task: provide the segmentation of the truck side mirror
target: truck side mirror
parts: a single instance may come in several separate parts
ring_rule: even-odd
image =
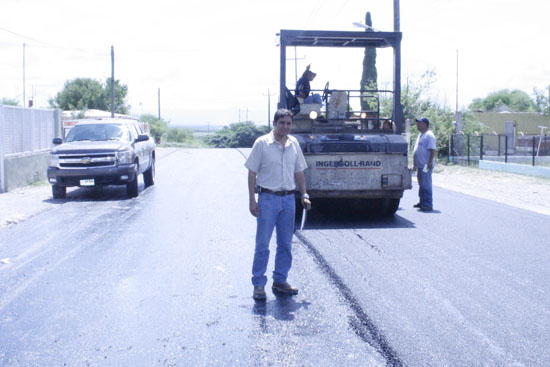
[[[137,137],[136,142],[140,142],[147,141],[149,140],[149,136],[147,135],[138,135],[138,139]]]
[[[54,145],[58,145],[63,143],[63,140],[61,138],[57,137],[53,139],[52,142]]]

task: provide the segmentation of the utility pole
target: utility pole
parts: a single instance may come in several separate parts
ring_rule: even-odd
[[[114,93],[114,46],[111,46],[111,117],[115,117],[115,112]]]
[[[458,86],[459,79],[458,78],[458,70],[459,58],[458,54],[459,54],[458,50],[456,50],[456,99],[455,114],[458,113],[458,95],[459,91]]]
[[[295,65],[295,83],[297,83],[297,78],[298,80],[297,75],[297,48],[295,45],[294,49],[295,53],[294,57]]]
[[[270,90],[268,87],[268,91],[267,96],[266,94],[262,94],[262,96],[266,96],[268,97],[268,116],[267,120],[268,128],[270,128],[270,119],[272,118],[271,115],[270,103],[271,97]]]
[[[404,126],[403,115],[403,106],[400,99],[401,97],[401,45],[398,41],[394,49],[394,85],[393,89],[394,95],[393,94],[394,102],[394,118],[396,125],[396,133],[401,134],[403,131]],[[394,32],[400,32],[400,5],[399,0],[394,0]]]
[[[25,84],[26,84],[25,77],[25,49],[26,45],[27,44],[23,43],[23,96],[22,107],[25,107],[26,105],[26,101]]]
[[[459,79],[459,66],[458,68],[459,60],[459,53],[457,49],[456,51],[456,94],[455,115],[455,131],[457,134],[461,132],[462,132],[463,128],[462,121],[462,113],[458,111],[458,101],[459,89],[458,85]],[[460,140],[459,138],[458,144],[460,144]]]
[[[158,118],[160,121],[161,117],[161,109],[160,105],[161,107],[160,96],[160,88],[158,88]]]
[[[303,60],[307,59],[305,57],[301,58],[298,58],[297,55],[297,49],[295,45],[294,49],[295,53],[294,58],[286,59],[289,60],[294,60],[295,66],[295,82],[296,84],[298,80],[297,75],[297,60]]]
[[[271,116],[270,105],[270,91],[268,87],[268,120],[267,118],[268,125],[268,129],[270,129],[270,120]]]
[[[245,122],[249,121],[248,120],[248,108],[244,109],[241,109],[239,106],[239,122],[241,122],[241,110],[246,111],[246,118]]]

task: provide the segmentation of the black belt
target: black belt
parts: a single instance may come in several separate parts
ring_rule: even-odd
[[[295,190],[290,190],[274,191],[261,187],[259,187],[259,193],[268,193],[273,194],[279,196],[295,195]]]

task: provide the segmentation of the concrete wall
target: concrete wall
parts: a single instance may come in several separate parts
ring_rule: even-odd
[[[550,120],[548,117],[538,113],[516,112],[477,112],[473,114],[475,119],[489,128],[483,132],[487,133],[491,133],[492,130],[499,134],[505,134],[504,127],[506,121],[511,121],[516,123],[516,133],[522,132],[527,135],[539,135],[541,130],[538,126],[545,126],[550,128]],[[544,133],[548,134],[548,128]]]
[[[15,157],[4,158],[4,165],[5,191],[9,191],[19,187],[25,186],[38,181],[47,180],[47,169],[49,154],[49,152],[41,152],[43,153],[38,153]]]
[[[491,161],[483,160],[479,160],[479,168],[482,169],[507,172],[525,175],[540,177],[550,178],[550,168],[546,167],[530,166],[511,163],[506,163]]]
[[[508,163],[516,163],[525,165],[532,165],[532,156],[529,155],[523,156],[508,155]],[[546,164],[550,163],[550,156],[540,156],[535,158],[535,165],[542,164]],[[483,156],[484,160],[489,161],[504,162],[506,158],[502,155],[500,156]]]

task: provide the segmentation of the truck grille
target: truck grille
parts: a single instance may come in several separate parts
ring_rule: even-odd
[[[112,153],[101,153],[79,154],[59,154],[59,168],[83,168],[102,167],[106,167],[115,166],[116,162],[116,156],[114,152]]]

